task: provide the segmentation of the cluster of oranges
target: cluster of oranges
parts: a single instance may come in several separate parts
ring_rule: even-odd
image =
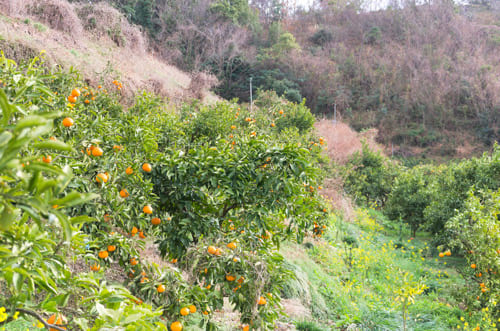
[[[112,83],[115,85],[118,90],[121,90],[123,86],[122,83],[116,80],[115,79]]]
[[[75,88],[71,91],[71,92],[67,99],[70,103],[71,104],[75,104],[77,101],[77,99],[80,95],[81,94],[79,89]]]

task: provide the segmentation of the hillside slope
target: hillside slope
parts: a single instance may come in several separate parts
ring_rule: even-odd
[[[149,51],[148,42],[139,28],[128,23],[125,17],[115,9],[105,3],[92,4],[70,3],[64,0],[0,0],[0,49],[10,58],[17,60],[29,59],[45,50],[45,59],[51,65],[60,65],[65,68],[77,67],[86,81],[97,86],[96,79],[109,82],[114,79],[120,79],[124,87],[121,93],[126,97],[130,97],[132,92],[145,89],[168,98],[176,102],[206,94],[208,101],[216,97],[204,91],[209,85],[206,77],[195,76],[196,82],[192,82],[191,75],[182,71],[160,59]]]

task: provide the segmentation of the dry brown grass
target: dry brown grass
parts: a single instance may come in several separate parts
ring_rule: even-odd
[[[315,127],[320,136],[324,137],[326,139],[328,147],[327,152],[328,156],[337,163],[341,164],[345,163],[354,152],[361,151],[362,145],[362,141],[365,141],[371,149],[381,151],[384,149],[374,141],[378,133],[376,129],[372,129],[359,133],[355,131],[346,124],[342,122],[338,121],[335,125],[332,120],[323,119],[316,122]]]
[[[377,129],[372,129],[359,133],[354,130],[340,120],[335,123],[331,120],[323,119],[316,122],[315,127],[319,135],[325,138],[327,142],[327,147],[326,154],[337,164],[344,164],[350,157],[353,153],[361,151],[362,147],[362,142],[365,141],[371,149],[383,152],[383,147],[376,143]],[[342,179],[337,177],[325,180],[321,193],[324,198],[331,203],[333,209],[342,214],[345,220],[351,220],[354,216],[354,204],[350,198],[344,193]]]
[[[92,85],[101,84],[110,89],[115,87],[110,83],[116,78],[123,83],[122,100],[126,105],[130,103],[136,91],[147,90],[169,99],[173,104],[191,98],[194,85],[198,95],[204,95],[206,100],[211,101],[217,98],[206,90],[210,87],[193,81],[189,75],[153,55],[148,49],[147,39],[138,27],[132,25],[115,9],[103,2],[91,5],[70,3],[65,0],[0,0],[0,9],[7,17],[0,17],[0,33],[4,39],[0,42],[1,49],[6,51],[7,56],[18,61],[31,58],[45,49],[46,62],[50,65],[60,65],[64,68],[76,67],[81,73],[84,79]],[[38,31],[30,21],[43,23],[48,26],[47,31]]]

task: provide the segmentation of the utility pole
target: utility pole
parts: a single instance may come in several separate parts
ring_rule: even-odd
[[[336,103],[334,103],[334,117],[333,124],[336,125],[337,121],[337,114]]]
[[[253,102],[252,87],[252,81],[253,77],[250,77],[250,109],[252,113],[253,109]]]

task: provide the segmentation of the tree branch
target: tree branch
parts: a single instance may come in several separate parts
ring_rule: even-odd
[[[57,330],[62,331],[66,331],[66,329],[61,326],[57,325],[50,324],[45,321],[41,315],[36,312],[29,310],[21,308],[16,308],[16,311],[35,317],[37,319],[43,324],[45,328],[50,330],[51,328]]]

